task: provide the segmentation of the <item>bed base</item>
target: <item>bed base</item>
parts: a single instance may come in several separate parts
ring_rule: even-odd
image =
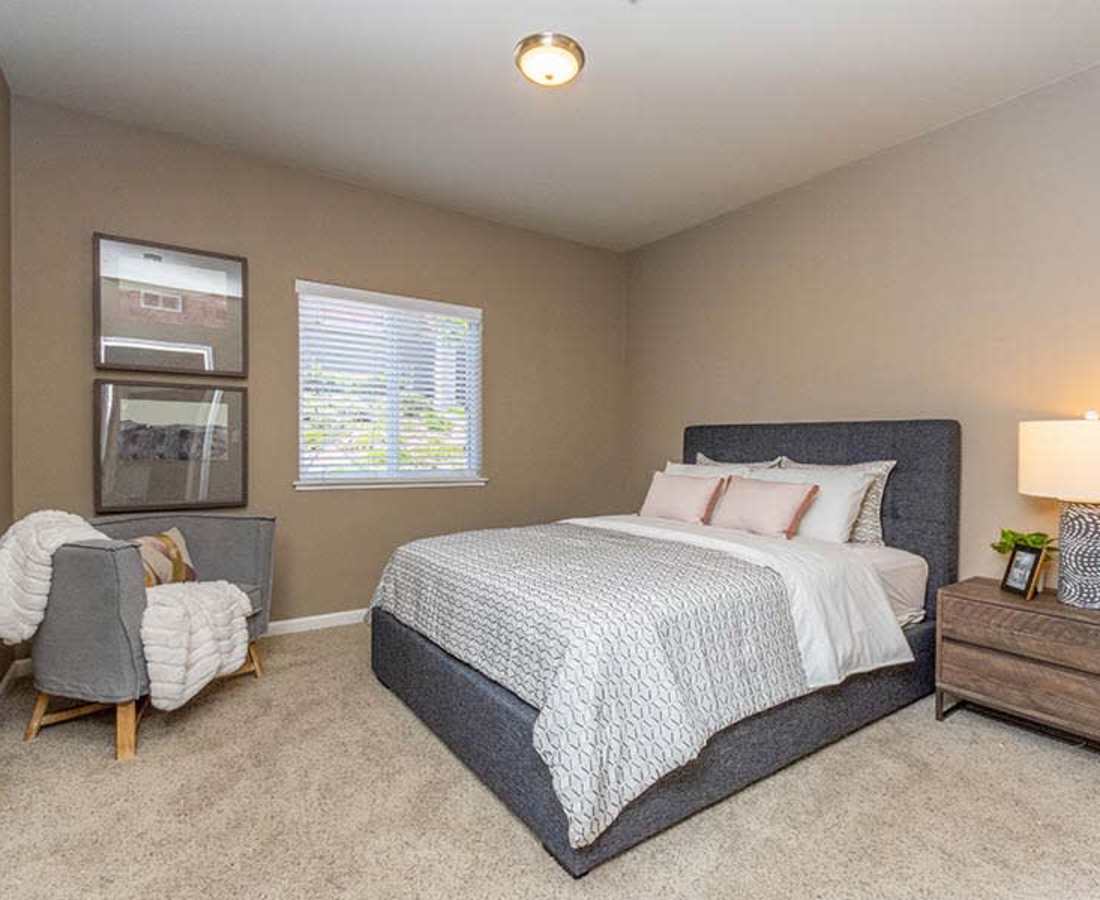
[[[553,789],[550,772],[533,746],[533,728],[537,711],[504,688],[453,657],[387,612],[375,610],[372,617],[372,665],[377,678],[406,704],[495,795],[534,832],[546,849],[567,872],[576,878],[673,825],[811,753],[931,693],[934,681],[934,621],[904,628],[917,662],[854,676],[840,686],[823,689],[737,723],[715,735],[695,760],[665,777],[630,804],[594,843],[576,850],[569,845],[566,819]]]

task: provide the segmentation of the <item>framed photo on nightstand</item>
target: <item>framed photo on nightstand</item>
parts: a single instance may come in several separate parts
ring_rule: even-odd
[[[1036,592],[1040,572],[1047,550],[1017,543],[1011,553],[1001,585],[1003,590],[1021,595],[1030,600]]]

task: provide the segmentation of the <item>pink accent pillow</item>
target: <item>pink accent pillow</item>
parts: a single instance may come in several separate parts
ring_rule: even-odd
[[[706,522],[725,478],[707,478],[668,475],[656,471],[639,515],[677,520],[695,524]]]
[[[750,478],[731,476],[709,522],[716,527],[735,529],[766,535],[783,535],[789,539],[797,533],[801,521],[817,495],[819,488],[814,484],[754,480]]]

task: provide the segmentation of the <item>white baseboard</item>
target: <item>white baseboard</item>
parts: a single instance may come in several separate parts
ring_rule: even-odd
[[[267,636],[273,636],[304,632],[362,623],[366,617],[367,607],[345,611],[269,622]],[[15,680],[33,675],[32,659],[28,658],[14,660],[0,680],[0,695],[7,691]]]
[[[363,623],[366,616],[367,608],[356,609],[326,614],[274,621],[270,622],[267,633],[268,637]]]
[[[7,671],[0,681],[0,695],[7,691],[13,682],[18,679],[31,676],[33,672],[31,659],[29,658],[15,660],[12,662]]]

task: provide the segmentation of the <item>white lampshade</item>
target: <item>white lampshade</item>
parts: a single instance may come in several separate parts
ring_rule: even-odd
[[[1020,422],[1019,430],[1018,489],[1020,493],[1078,503],[1100,503],[1100,422],[1093,419],[1071,420],[1039,421]]]

